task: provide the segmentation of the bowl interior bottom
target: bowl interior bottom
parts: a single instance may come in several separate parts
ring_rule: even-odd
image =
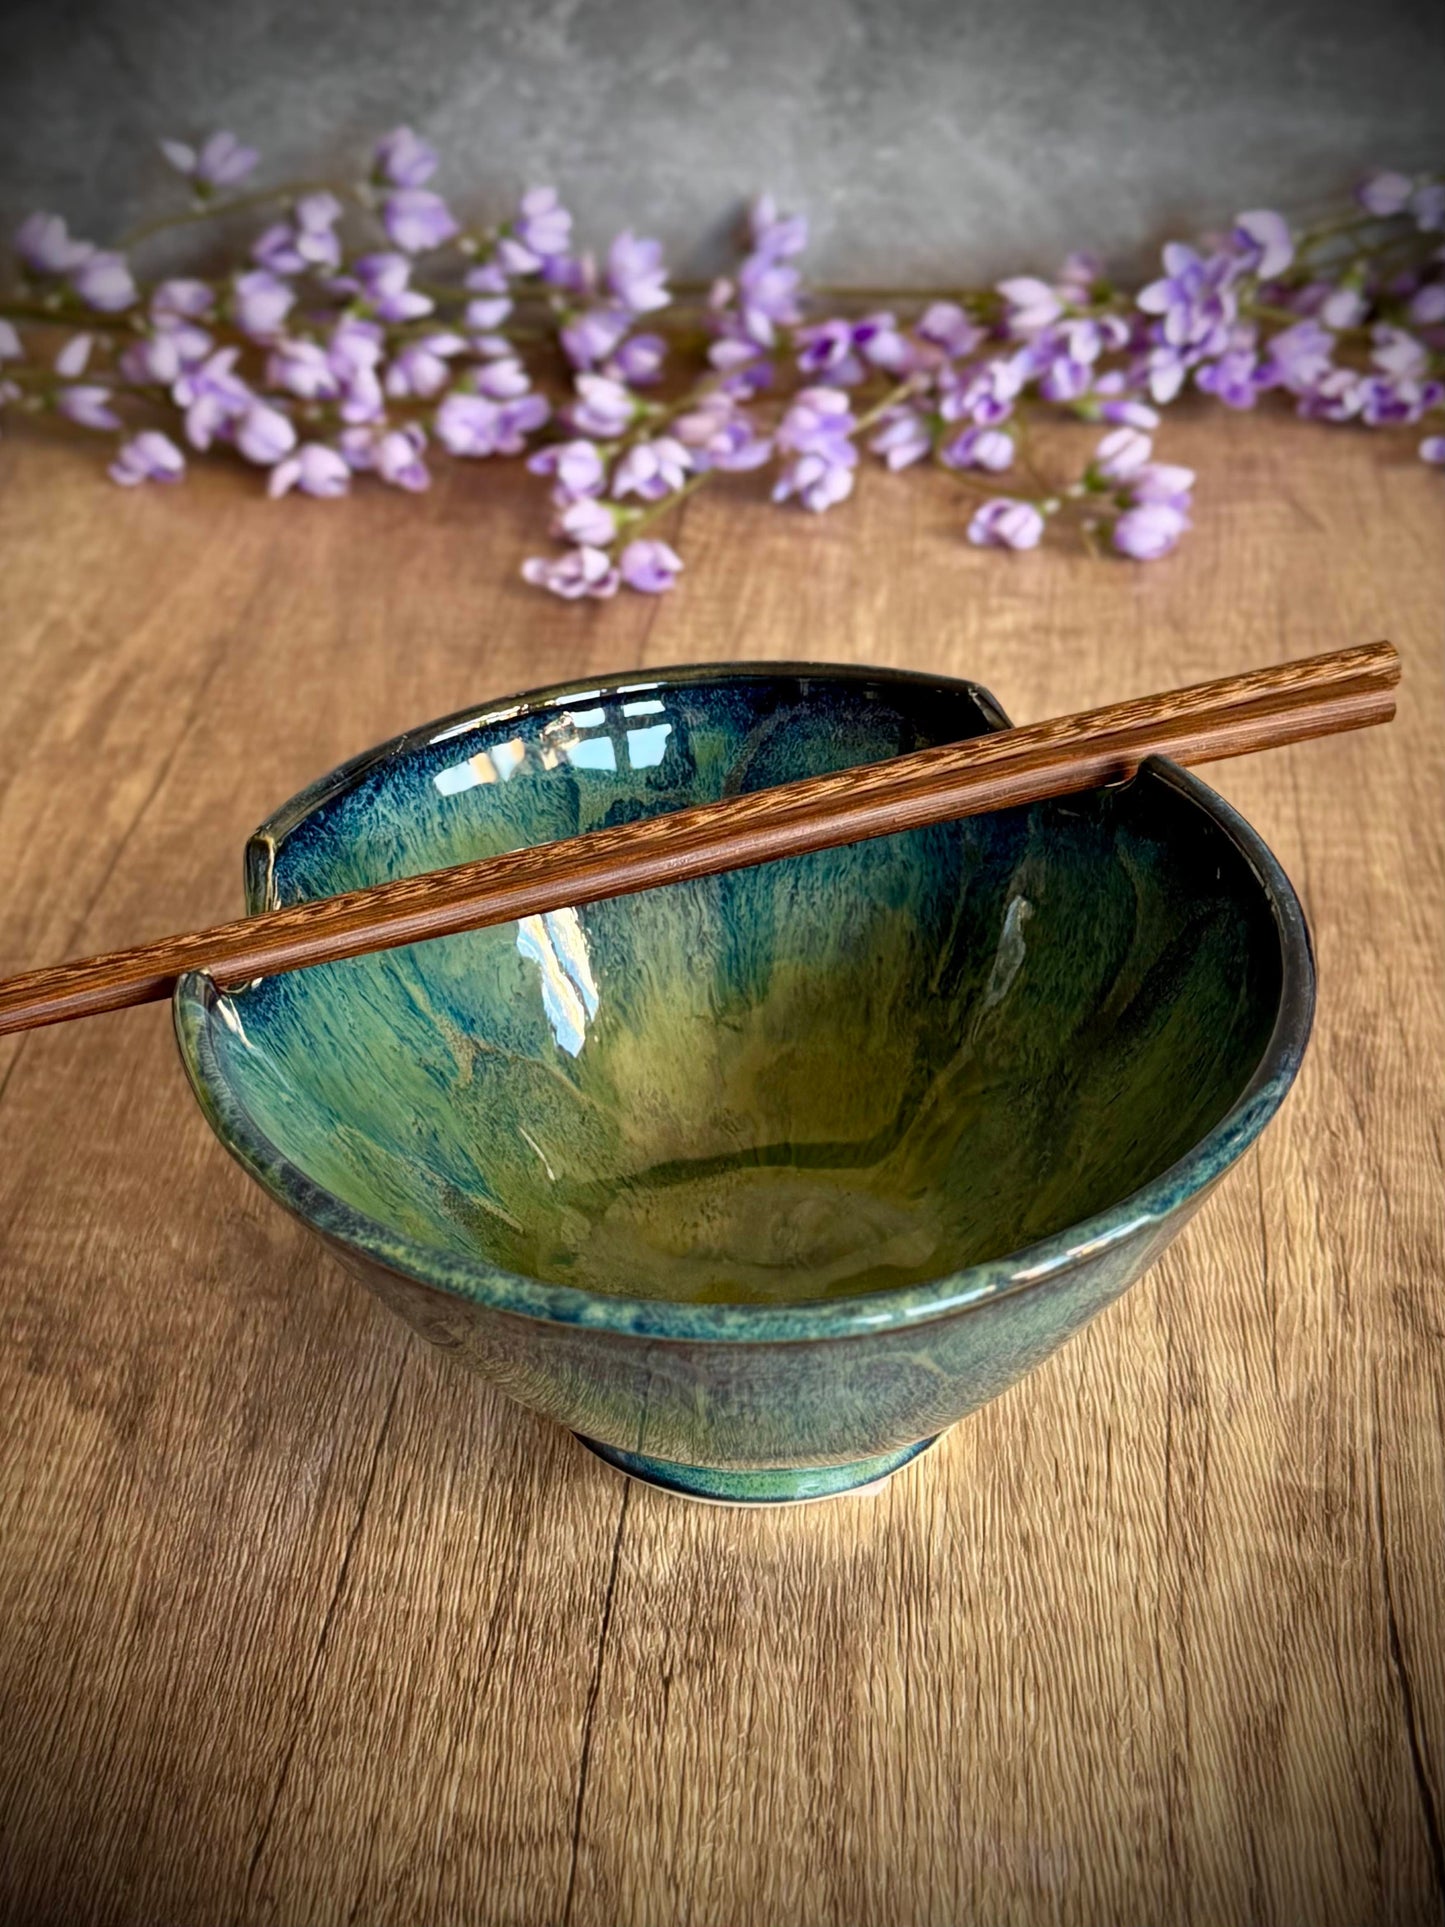
[[[265,981],[211,1005],[208,1074],[292,1166],[412,1247],[602,1293],[724,1303],[819,1299],[926,1281],[1016,1250],[1120,1200],[1188,1152],[1237,1100],[1264,1051],[1281,998],[1280,942],[1264,891],[1235,844],[1186,785],[1149,773],[1126,788],[1014,810]],[[725,685],[663,690],[652,702],[646,756],[591,753],[627,692],[525,715],[395,757],[274,841],[256,897],[282,903],[977,732],[986,721],[968,690],[776,679],[744,693]]]

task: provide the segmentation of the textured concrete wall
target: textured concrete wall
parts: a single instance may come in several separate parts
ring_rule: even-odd
[[[763,184],[812,217],[817,275],[918,280],[1050,263],[1071,245],[1091,243],[1115,254],[1259,202],[1310,203],[1376,162],[1409,168],[1445,162],[1445,0],[787,0],[349,0],[170,0],[11,0],[0,37],[0,213],[10,219],[36,205],[62,210],[100,239],[166,191],[153,140],[227,125],[261,146],[277,169],[315,173],[362,149],[367,135],[407,118],[440,143],[448,160],[442,184],[469,210],[499,209],[518,183],[545,179],[561,187],[596,236],[625,223],[659,235],[696,266],[738,200]]]

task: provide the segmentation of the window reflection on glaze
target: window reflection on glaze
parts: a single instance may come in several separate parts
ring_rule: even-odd
[[[565,765],[580,771],[610,774],[622,769],[653,769],[664,761],[674,726],[668,722],[639,724],[630,719],[663,713],[665,705],[646,693],[657,686],[645,684],[616,693],[643,696],[617,705],[626,724],[608,716],[607,707],[576,708],[574,696],[567,708],[544,724],[537,740],[517,736],[436,773],[432,782],[440,796],[458,796],[473,789],[508,782],[518,775],[543,773]],[[517,948],[521,955],[538,966],[546,1020],[559,1047],[574,1056],[580,1053],[599,1002],[584,933],[574,909],[567,908],[518,922]]]
[[[569,907],[524,919],[518,923],[517,948],[520,954],[539,965],[544,1011],[558,1046],[574,1057],[581,1052],[589,1023],[600,1005],[584,932],[575,909]]]
[[[523,771],[552,770],[565,763],[574,769],[613,773],[621,769],[654,768],[662,763],[673,727],[669,722],[619,728],[609,725],[604,708],[568,712],[545,726],[540,741],[530,743],[519,736],[435,773],[433,785],[441,796],[457,795],[479,786],[506,782]],[[664,706],[655,700],[621,704],[622,717],[658,714]]]

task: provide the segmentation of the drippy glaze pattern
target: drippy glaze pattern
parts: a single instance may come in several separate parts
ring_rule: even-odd
[[[259,982],[230,997],[192,977],[177,992],[177,1030],[195,1089],[224,1142],[427,1336],[638,1471],[663,1460],[666,1483],[705,1496],[776,1499],[870,1479],[1032,1365],[1135,1277],[1282,1100],[1307,1038],[1313,979],[1299,904],[1259,839],[1198,782],[1162,764],[1125,787],[976,818]],[[249,908],[283,904],[978,733],[1003,721],[988,695],[967,684],[810,666],[673,671],[544,693],[414,732],[313,786],[256,834],[246,856]]]

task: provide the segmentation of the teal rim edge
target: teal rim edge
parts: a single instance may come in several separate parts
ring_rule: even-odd
[[[579,1444],[603,1463],[633,1479],[674,1496],[725,1506],[771,1508],[870,1493],[937,1443],[937,1435],[867,1459],[826,1466],[734,1469],[691,1465],[651,1458],[608,1446],[579,1433],[573,1433]]]
[[[1159,1223],[1218,1178],[1252,1144],[1278,1110],[1297,1074],[1311,1031],[1315,999],[1315,965],[1303,910],[1285,873],[1256,831],[1224,800],[1186,770],[1152,757],[1139,770],[1193,800],[1235,844],[1267,896],[1281,944],[1281,1000],[1270,1038],[1250,1081],[1229,1111],[1193,1149],[1148,1184],[1078,1224],[1008,1255],[932,1281],[841,1300],[806,1301],[784,1306],[698,1305],[596,1294],[507,1272],[484,1261],[454,1258],[405,1239],[315,1184],[266,1137],[221,1082],[210,1045],[208,1019],[222,994],[204,971],[182,975],[173,998],[173,1018],[182,1061],[196,1098],[217,1136],[243,1168],[282,1205],[318,1233],[365,1259],[471,1302],[530,1319],[665,1341],[739,1343],[807,1341],[917,1325],[1035,1286]],[[781,661],[705,664],[578,678],[438,719],[362,754],[300,792],[259,827],[246,846],[247,886],[258,904],[269,899],[270,858],[279,843],[312,811],[376,764],[432,742],[438,734],[480,727],[595,690],[730,678],[810,677],[967,688],[996,729],[1009,720],[992,695],[975,682],[918,672],[816,662]]]

